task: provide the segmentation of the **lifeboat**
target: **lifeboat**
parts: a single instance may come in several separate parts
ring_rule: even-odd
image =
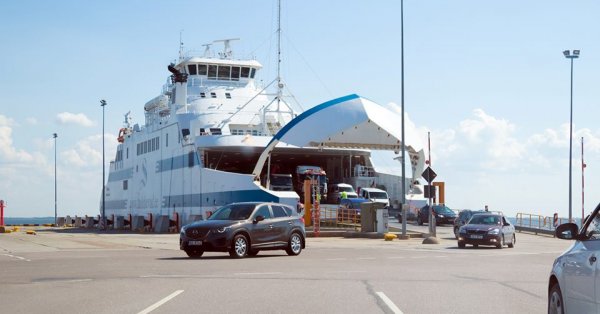
[[[124,141],[124,137],[126,134],[127,129],[126,128],[122,128],[119,130],[119,134],[117,139],[119,143],[123,143]]]

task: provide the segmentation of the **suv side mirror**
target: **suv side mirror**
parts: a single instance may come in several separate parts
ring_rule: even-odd
[[[264,220],[265,218],[265,217],[261,215],[257,215],[259,216],[255,217],[254,221],[252,222],[257,223]]]
[[[569,240],[576,239],[578,238],[578,226],[574,223],[566,223],[558,226],[555,231],[555,235],[557,238]]]

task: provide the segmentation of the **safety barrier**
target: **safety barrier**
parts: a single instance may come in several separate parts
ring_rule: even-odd
[[[360,229],[360,216],[356,210],[351,209],[347,209],[343,206],[326,204],[327,205],[320,205],[320,225],[323,226],[359,231]]]
[[[541,234],[554,235],[554,231],[558,225],[569,222],[569,220],[565,218],[559,218],[556,213],[552,216],[547,216],[534,214],[522,213],[517,213],[516,216],[515,230],[520,231],[531,232],[537,234]]]

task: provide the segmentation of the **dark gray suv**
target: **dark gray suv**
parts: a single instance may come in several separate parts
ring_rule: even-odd
[[[221,207],[206,220],[194,222],[183,227],[180,233],[180,249],[185,251],[190,258],[200,258],[205,251],[228,252],[231,257],[238,258],[257,255],[260,250],[285,250],[288,255],[299,255],[305,246],[306,233],[303,218],[297,215],[295,209],[283,204],[263,202],[247,202],[243,203],[234,203]]]

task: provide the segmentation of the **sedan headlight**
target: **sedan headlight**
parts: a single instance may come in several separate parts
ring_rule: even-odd
[[[187,230],[187,225],[182,227],[181,226],[180,233],[181,234],[185,234],[186,228]]]
[[[225,227],[220,227],[212,230],[213,232],[220,233],[224,233],[230,229],[231,227],[232,226],[227,226]]]
[[[488,234],[494,234],[496,235],[500,233],[500,229],[498,228],[494,228],[496,229],[493,229],[489,231],[488,230]]]

